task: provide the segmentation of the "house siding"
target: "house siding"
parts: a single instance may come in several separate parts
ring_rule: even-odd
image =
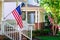
[[[2,1],[0,1],[0,20],[1,22],[2,14]]]

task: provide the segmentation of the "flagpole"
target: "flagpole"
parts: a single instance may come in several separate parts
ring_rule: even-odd
[[[4,19],[5,19],[12,13],[10,12],[11,13],[7,14],[8,15],[3,18]],[[18,5],[18,0],[16,0],[16,8]]]
[[[10,12],[11,13],[7,14],[8,15],[3,18],[4,19],[5,19],[12,13]],[[18,0],[16,0],[16,8],[18,5]]]
[[[6,15],[3,19],[6,19],[11,13],[10,11],[10,13]]]

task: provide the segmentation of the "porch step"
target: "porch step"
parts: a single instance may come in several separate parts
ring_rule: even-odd
[[[12,40],[10,39],[4,35],[0,35],[0,40]]]
[[[31,39],[34,40],[40,40],[42,39],[36,38]]]
[[[23,35],[22,34],[22,39],[20,40],[30,40],[28,38]]]
[[[4,35],[0,35],[0,40],[4,40],[5,36]]]

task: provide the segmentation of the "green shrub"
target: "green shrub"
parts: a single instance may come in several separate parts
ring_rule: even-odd
[[[50,31],[49,29],[44,29],[42,30],[34,30],[32,34],[33,34],[33,37],[44,35],[48,35]]]

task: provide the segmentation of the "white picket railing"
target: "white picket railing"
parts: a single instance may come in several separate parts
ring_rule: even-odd
[[[2,23],[2,33],[8,37],[13,40],[22,40],[22,35],[31,40],[32,40],[32,27],[29,27],[26,23],[26,22],[23,23],[24,27],[22,29],[18,30],[19,27],[16,25],[12,25],[9,23],[5,21],[3,22]]]

